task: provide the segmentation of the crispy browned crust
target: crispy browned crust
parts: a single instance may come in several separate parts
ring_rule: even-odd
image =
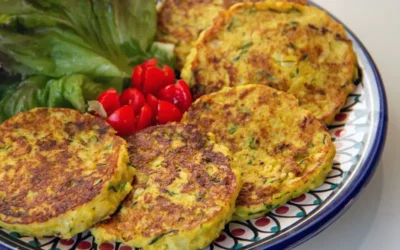
[[[19,114],[0,125],[0,147],[1,153],[0,172],[4,173],[0,177],[0,205],[0,214],[4,216],[3,222],[10,224],[28,224],[47,221],[90,201],[97,195],[103,187],[103,183],[107,182],[113,175],[118,163],[119,150],[124,144],[124,140],[114,135],[115,131],[103,120],[87,114],[83,115],[76,111],[68,109],[53,109],[42,108]],[[97,164],[94,169],[87,169],[87,164],[79,157],[83,150],[87,156],[91,151],[90,160]]]
[[[188,231],[212,219],[219,213],[221,208],[231,200],[238,188],[235,174],[231,171],[229,158],[224,154],[213,151],[213,145],[207,144],[207,139],[198,129],[196,125],[169,124],[167,125],[151,127],[141,131],[127,139],[131,161],[137,170],[137,175],[132,184],[133,190],[123,203],[121,211],[110,219],[101,223],[96,227],[104,229],[111,235],[115,235],[127,242],[138,237],[155,237],[166,234],[173,235]],[[173,184],[182,178],[181,173],[189,174],[181,184]],[[162,157],[162,161],[155,167],[153,161]],[[142,196],[138,194],[152,188],[153,192],[147,192]],[[185,197],[191,197],[196,200],[185,202]],[[173,187],[182,190],[178,193],[173,193]],[[215,174],[209,171],[210,166],[214,166]],[[173,199],[178,196],[178,200]]]

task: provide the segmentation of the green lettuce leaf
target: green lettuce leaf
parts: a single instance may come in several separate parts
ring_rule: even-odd
[[[44,106],[43,96],[45,96],[44,90],[48,79],[42,76],[33,76],[20,83],[13,83],[15,90],[14,92],[10,92],[3,97],[0,102],[0,120],[1,122],[7,119],[20,112],[31,109],[31,108]],[[4,84],[1,85],[5,86]]]
[[[16,1],[4,0],[0,0],[0,13],[13,17],[23,26],[27,28],[54,27],[64,27],[73,30],[77,35],[86,39],[89,43],[113,52],[118,52],[117,46],[133,39],[139,42],[142,49],[146,50],[153,40],[156,32],[156,5],[155,1],[141,0],[71,0],[66,1],[62,0],[22,0]]]
[[[0,61],[7,71],[24,75],[41,75],[58,78],[72,74],[83,74],[99,82],[108,81],[112,78],[130,78],[132,67],[154,56],[159,57],[161,63],[174,66],[174,60],[169,51],[163,51],[165,48],[153,44],[157,23],[155,1],[143,0],[70,0],[66,1],[58,0],[22,0],[18,1],[0,0]]]
[[[12,76],[8,74],[0,68],[0,101],[6,96],[11,93],[15,92],[17,88],[21,77],[17,75],[13,76]]]
[[[109,88],[113,87],[113,83],[106,84],[93,82],[83,75],[71,75],[58,79],[51,79],[45,76],[32,76],[20,82],[16,82],[9,84],[0,84],[0,93],[2,93],[0,97],[0,122],[1,122],[17,114],[31,109],[37,107],[56,107],[73,108],[85,113],[86,108],[86,100],[95,99],[100,93]]]
[[[104,90],[112,87],[121,92],[123,88],[129,85],[132,68],[148,59],[155,57],[159,59],[160,66],[165,64],[175,67],[175,61],[172,45],[154,42],[157,23],[157,17],[155,1],[149,0],[20,0],[0,0],[0,122],[20,112],[37,107],[61,107],[74,108],[84,113],[87,100],[94,100]]]
[[[37,74],[52,77],[61,77],[70,74],[84,74],[90,77],[96,78],[113,77],[124,77],[128,75],[124,71],[129,72],[130,68],[127,64],[123,69],[123,64],[119,65],[110,61],[106,56],[102,56],[101,52],[97,52],[92,49],[88,49],[89,45],[80,37],[71,32],[55,29],[46,31],[46,33],[41,35],[33,34],[28,36],[3,30],[0,30],[0,59],[3,63],[3,67],[8,71],[26,75]]]
[[[169,44],[158,42],[154,42],[150,48],[149,53],[149,57],[152,58],[158,58],[159,64],[159,66],[168,65],[172,67],[173,68],[175,68],[176,64],[176,59],[174,53],[174,46],[173,44]]]

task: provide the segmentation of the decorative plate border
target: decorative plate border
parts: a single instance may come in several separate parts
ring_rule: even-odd
[[[350,95],[345,106],[336,118],[336,122],[330,126],[330,131],[337,147],[337,156],[332,171],[323,185],[316,189],[291,201],[287,204],[276,209],[269,214],[261,218],[244,221],[232,221],[225,228],[218,239],[206,249],[237,249],[241,248],[270,249],[285,249],[292,248],[311,238],[326,228],[343,214],[352,204],[372,177],[383,149],[387,130],[387,107],[385,90],[378,70],[373,60],[363,44],[354,34],[351,30],[342,23],[353,43],[358,56],[364,79],[358,86],[356,91]],[[36,249],[40,248],[56,250],[71,249],[129,250],[133,248],[117,243],[108,243],[97,246],[89,233],[85,232],[74,237],[70,240],[62,240],[51,237],[46,238],[22,237],[16,233],[9,233],[0,229],[0,248],[16,247],[20,249]],[[329,13],[336,21],[341,22]],[[317,4],[311,3],[321,9]]]

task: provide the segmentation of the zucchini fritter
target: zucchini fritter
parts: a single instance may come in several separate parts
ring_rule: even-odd
[[[177,57],[177,65],[180,70],[184,66],[185,60],[198,37],[201,32],[211,24],[214,18],[218,16],[219,13],[224,11],[234,4],[242,2],[257,2],[263,0],[187,0],[183,1],[169,0],[163,0],[158,15],[158,26],[157,39],[162,42],[172,43],[175,44],[175,54]],[[308,0],[289,0],[287,1],[306,4]],[[271,1],[278,1],[276,0],[268,0]]]
[[[357,59],[353,50],[352,43],[347,37],[343,26],[334,21],[326,12],[314,7],[285,2],[265,2],[252,4],[237,4],[214,20],[213,25],[203,32],[191,53],[182,72],[182,77],[192,88],[195,97],[214,92],[226,86],[231,87],[253,83],[266,85],[292,94],[299,99],[300,106],[311,111],[316,117],[327,124],[331,123],[346,101],[347,95],[354,90],[357,76]]]
[[[244,218],[252,218],[261,216],[292,199],[322,184],[331,168],[335,152],[335,148],[324,124],[319,121],[308,111],[298,106],[298,102],[296,98],[288,94],[263,85],[244,85],[233,88],[225,88],[219,92],[205,95],[198,99],[184,116],[183,122],[195,123],[205,130],[215,134],[217,143],[227,146],[233,152],[233,161],[242,166],[242,176],[243,186],[236,203],[236,214]]]
[[[134,169],[128,166],[128,157],[126,141],[115,135],[115,131],[101,119],[69,109],[36,108],[30,111],[18,114],[0,125],[0,226],[8,230],[18,232],[23,235],[38,236],[59,236],[63,238],[69,238],[89,228],[99,221],[105,219],[116,210],[120,202],[130,192]]]
[[[230,152],[226,147],[218,145],[204,136],[195,125],[168,124],[166,125],[147,128],[128,138],[130,160],[137,170],[137,175],[133,183],[133,190],[124,201],[120,211],[109,219],[96,226],[91,230],[97,243],[108,241],[118,241],[136,247],[146,249],[199,249],[207,246],[217,237],[226,223],[230,221],[235,208],[235,202],[241,187],[240,172],[230,161]]]

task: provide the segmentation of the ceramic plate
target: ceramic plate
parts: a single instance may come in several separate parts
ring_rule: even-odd
[[[355,200],[373,175],[376,166],[384,144],[387,126],[387,110],[385,93],[379,73],[373,61],[363,45],[351,31],[346,28],[349,37],[353,40],[354,48],[358,56],[362,78],[358,81],[357,89],[348,97],[347,102],[341,113],[336,116],[335,121],[329,128],[337,150],[333,169],[323,185],[316,189],[291,201],[287,204],[276,209],[264,217],[245,221],[233,221],[228,224],[218,238],[207,249],[213,250],[220,249],[279,249],[290,248],[310,238],[327,227],[342,214]],[[87,232],[82,233],[69,240],[64,240],[57,238],[43,238],[21,237],[18,233],[0,230],[0,248],[37,249],[50,249],[54,250],[73,249],[128,250],[133,248],[117,243],[104,243],[98,246],[94,242],[93,237]]]

